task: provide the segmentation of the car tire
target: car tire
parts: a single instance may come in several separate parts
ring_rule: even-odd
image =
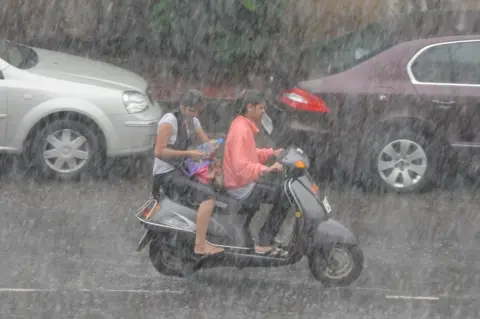
[[[32,154],[33,163],[43,177],[61,180],[75,180],[88,173],[92,173],[101,169],[104,148],[99,137],[101,133],[95,125],[90,123],[78,120],[62,119],[52,121],[40,129],[35,135],[31,142],[31,146],[34,151]]]
[[[443,143],[433,138],[427,138],[425,134],[416,132],[412,130],[402,131],[395,129],[391,129],[382,132],[381,134],[374,134],[372,139],[369,141],[368,154],[364,154],[364,158],[369,162],[361,166],[365,167],[367,173],[363,181],[381,191],[391,191],[401,193],[407,193],[418,192],[426,189],[433,182],[433,178],[439,164],[440,158],[438,155],[442,153]],[[403,146],[406,151],[405,155],[400,151]]]

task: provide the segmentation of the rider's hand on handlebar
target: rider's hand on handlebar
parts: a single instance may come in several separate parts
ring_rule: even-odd
[[[277,162],[272,165],[273,166],[268,167],[268,172],[281,172],[283,169],[283,165],[281,165],[281,164]]]
[[[285,149],[281,148],[280,149],[274,150],[273,155],[277,157],[279,157],[281,152]]]

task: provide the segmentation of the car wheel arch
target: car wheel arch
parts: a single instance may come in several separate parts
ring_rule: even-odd
[[[51,113],[45,116],[38,121],[32,126],[24,140],[24,147],[26,144],[26,142],[32,140],[36,132],[46,126],[47,124],[57,120],[61,120],[68,119],[91,125],[95,128],[95,132],[99,135],[101,145],[107,146],[107,142],[105,134],[97,122],[90,117],[82,113],[79,113],[75,111],[60,111],[58,112]]]
[[[383,133],[386,129],[388,130],[393,129],[399,131],[411,131],[422,134],[427,138],[431,138],[434,136],[442,140],[446,140],[443,134],[437,132],[435,125],[430,121],[426,119],[417,117],[407,116],[399,116],[397,117],[391,117],[380,121],[376,126],[372,127],[366,135],[367,138],[365,142],[367,142],[376,135]]]
[[[425,138],[429,139],[435,136],[437,138],[443,143],[447,143],[446,137],[441,136],[437,136],[434,124],[426,119],[409,116],[394,116],[382,120],[365,132],[360,143],[361,147],[356,160],[356,165],[362,167],[363,167],[366,158],[369,158],[371,150],[371,146],[373,145],[376,138],[384,136],[387,132],[391,130],[399,132],[403,131],[408,132],[406,131],[421,133]]]
[[[89,102],[78,99],[58,99],[45,102],[32,108],[22,119],[18,126],[17,132],[15,132],[14,143],[20,150],[24,150],[25,143],[40,126],[52,119],[72,118],[85,121],[90,122],[97,127],[103,138],[103,142],[107,149],[112,147],[116,138],[114,134],[109,134],[109,132],[114,132],[113,126],[103,111],[97,106]]]
[[[403,136],[409,136],[421,135],[420,141],[430,141],[427,143],[432,145],[431,149],[436,149],[441,150],[438,154],[444,154],[439,158],[435,157],[435,161],[434,170],[444,164],[443,157],[449,160],[450,154],[455,161],[455,154],[451,153],[452,149],[445,134],[436,128],[436,126],[429,120],[416,117],[401,116],[403,117],[393,117],[380,122],[365,134],[361,154],[357,159],[356,165],[360,180],[368,185],[372,183],[369,176],[373,174],[372,157],[375,158],[378,145],[377,142],[385,141],[385,139],[390,133],[396,136],[399,134]],[[419,190],[430,183],[427,178],[425,184],[419,184]],[[419,141],[412,139],[416,143]],[[366,175],[362,172],[367,172]]]

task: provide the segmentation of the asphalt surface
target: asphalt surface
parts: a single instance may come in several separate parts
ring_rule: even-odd
[[[148,165],[134,178],[114,178],[68,183],[36,180],[15,166],[3,164],[0,181],[0,318],[247,318],[480,318],[480,193],[478,188],[461,180],[448,189],[436,189],[424,194],[401,195],[369,193],[349,185],[340,188],[323,185],[338,216],[360,238],[366,261],[366,270],[352,287],[326,289],[312,278],[305,259],[290,267],[263,269],[249,269],[219,268],[201,271],[185,279],[171,278],[158,274],[150,264],[147,250],[137,253],[135,248],[143,232],[133,213],[148,197],[150,188],[149,169]]]

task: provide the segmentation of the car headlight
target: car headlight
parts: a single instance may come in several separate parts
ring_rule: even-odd
[[[128,91],[130,92],[124,92],[122,98],[125,106],[129,114],[130,113],[136,113],[140,112],[144,110],[148,107],[149,104],[146,97],[142,94],[138,92]]]

